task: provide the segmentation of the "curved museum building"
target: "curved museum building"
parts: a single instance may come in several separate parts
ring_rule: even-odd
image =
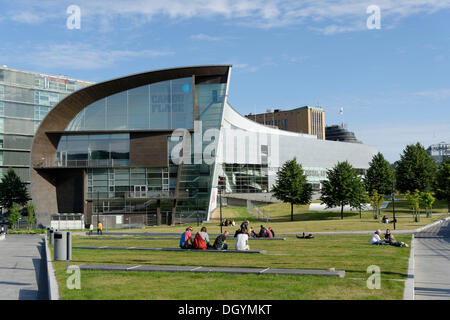
[[[231,65],[214,65],[160,70],[136,74],[88,86],[67,96],[50,111],[39,126],[33,142],[31,161],[31,179],[32,195],[39,223],[49,225],[52,215],[59,213],[83,213],[88,224],[96,214],[116,216],[117,221],[131,221],[138,216],[147,224],[161,223],[161,216],[165,216],[170,224],[179,221],[209,220],[211,213],[217,206],[219,176],[224,182],[226,193],[251,193],[268,192],[275,182],[277,169],[286,161],[296,157],[308,176],[308,180],[317,188],[326,177],[326,171],[338,162],[347,160],[356,168],[366,170],[372,158],[378,151],[375,147],[359,144],[321,140],[314,135],[300,134],[262,125],[240,115],[227,101]]]

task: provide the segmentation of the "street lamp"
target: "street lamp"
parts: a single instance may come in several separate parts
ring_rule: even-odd
[[[393,218],[394,226],[394,230],[396,229],[396,225],[395,212],[395,196],[394,183],[395,183],[393,178],[392,185],[392,196],[393,212]]]
[[[220,211],[220,231],[222,235],[222,233],[222,198],[222,192],[224,185],[224,177],[219,177],[218,186],[219,197]]]

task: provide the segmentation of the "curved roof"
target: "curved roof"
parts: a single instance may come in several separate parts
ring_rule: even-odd
[[[45,132],[52,131],[64,131],[72,119],[82,110],[89,105],[108,96],[124,91],[153,83],[192,76],[206,76],[227,75],[232,65],[213,65],[209,66],[195,66],[164,69],[135,74],[122,77],[91,85],[75,92],[71,94],[59,102],[47,115],[42,121],[35,135],[32,146],[31,167],[56,153],[56,149],[57,141],[53,141]]]

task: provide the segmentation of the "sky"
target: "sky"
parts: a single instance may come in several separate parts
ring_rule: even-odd
[[[323,107],[327,125],[344,123],[366,144],[377,146],[389,162],[393,162],[399,159],[406,145],[419,142],[425,146],[443,141],[450,142],[450,0],[295,0],[189,0],[125,0],[96,1],[92,0],[48,1],[0,0],[0,64],[15,68],[45,73],[66,75],[73,78],[98,82],[130,74],[159,69],[193,65],[232,64],[232,68],[228,102],[242,114],[264,112],[268,109],[288,109],[307,105]],[[373,6],[379,9],[379,16],[373,10]],[[79,11],[72,11],[74,4]]]

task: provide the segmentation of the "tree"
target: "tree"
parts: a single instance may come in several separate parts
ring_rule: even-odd
[[[19,210],[19,206],[17,203],[13,203],[11,206],[9,213],[8,220],[11,225],[11,228],[14,229],[18,221],[21,217],[21,215]]]
[[[307,181],[306,176],[304,173],[301,165],[297,163],[296,158],[293,159],[284,163],[277,173],[277,180],[272,190],[276,198],[286,203],[291,203],[291,221],[293,221],[293,208],[294,204],[307,204],[311,202],[312,192],[312,187]]]
[[[413,193],[408,191],[407,192],[406,194],[408,203],[410,204],[413,211],[414,221],[417,222],[419,221],[420,217],[420,194],[419,190],[416,189]]]
[[[341,219],[343,219],[343,209],[345,205],[354,205],[360,202],[361,200],[359,196],[359,188],[362,188],[361,181],[356,170],[346,161],[344,162],[340,162],[333,168],[327,171],[327,180],[323,182],[322,194],[320,199],[328,207],[341,206]]]
[[[437,165],[429,155],[421,144],[417,143],[416,145],[408,145],[403,152],[396,168],[396,179],[397,183],[396,186],[399,191],[405,193],[408,191],[418,190],[422,192],[427,192],[431,191],[435,180],[437,169]]]
[[[27,205],[27,211],[28,215],[27,217],[28,229],[30,230],[32,225],[36,222],[36,217],[34,211],[34,206],[32,202],[30,201]]]
[[[374,156],[369,164],[369,168],[367,171],[364,181],[366,189],[369,194],[372,190],[376,190],[382,194],[389,194],[392,192],[392,188],[394,177],[394,171],[392,167],[388,161],[384,157],[380,152]]]
[[[423,206],[423,208],[425,208],[427,218],[430,218],[432,213],[432,207],[435,201],[435,199],[430,192],[422,192],[420,195],[420,201]]]
[[[371,205],[374,209],[375,214],[374,215],[374,219],[378,219],[380,214],[380,208],[384,200],[384,196],[383,194],[379,194],[377,190],[372,190],[370,194],[369,195],[369,200]]]
[[[26,186],[12,168],[9,168],[6,174],[2,179],[0,183],[0,205],[7,209],[11,208],[13,203],[16,203],[20,205],[25,205],[29,198]]]
[[[435,190],[437,199],[442,200],[447,200],[448,210],[450,213],[450,158],[446,156],[444,160],[441,164],[438,171],[436,179],[436,183]]]
[[[368,196],[365,189],[364,181],[360,178],[358,176],[359,182],[356,189],[354,193],[354,198],[352,201],[351,206],[355,208],[359,209],[360,219],[362,218],[362,211],[365,205],[368,200]]]

